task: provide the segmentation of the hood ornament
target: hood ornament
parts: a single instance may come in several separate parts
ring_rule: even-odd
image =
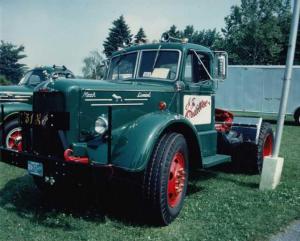
[[[122,97],[117,95],[118,94],[113,93],[115,94],[112,94],[112,98],[117,102],[123,102],[123,98]]]

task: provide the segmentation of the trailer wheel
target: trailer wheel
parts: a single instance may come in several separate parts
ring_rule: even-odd
[[[295,123],[298,125],[300,125],[300,108],[298,108],[295,113],[294,116]]]
[[[186,141],[183,135],[176,133],[168,133],[161,137],[153,152],[150,160],[144,174],[144,179],[143,192],[148,206],[150,206],[150,214],[154,219],[155,222],[160,224],[167,225],[173,221],[178,215],[182,209],[186,192],[188,180],[188,150]]]
[[[5,124],[4,129],[4,143],[6,148],[15,150],[20,151],[22,151],[22,136],[21,132],[22,130],[17,119],[14,119]]]
[[[257,148],[256,160],[257,168],[256,172],[261,173],[263,164],[264,157],[272,155],[273,145],[274,141],[274,137],[272,129],[270,124],[266,122],[263,122],[260,130],[257,147],[256,150]]]

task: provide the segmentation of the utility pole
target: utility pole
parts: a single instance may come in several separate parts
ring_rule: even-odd
[[[279,153],[281,142],[285,118],[286,110],[288,99],[290,87],[291,78],[292,74],[292,70],[294,59],[297,34],[299,19],[300,4],[300,0],[294,0],[294,5],[291,25],[290,30],[288,50],[286,62],[286,66],[284,75],[282,92],[280,106],[277,120],[277,124],[275,140],[274,150],[271,157],[266,157],[264,160],[261,179],[260,186],[261,190],[275,189],[279,183],[281,176],[284,159],[279,157]]]

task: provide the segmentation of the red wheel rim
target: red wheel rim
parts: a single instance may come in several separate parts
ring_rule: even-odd
[[[19,151],[22,151],[22,139],[21,128],[15,128],[8,133],[6,137],[6,144],[7,148]]]
[[[272,135],[270,133],[266,138],[264,143],[263,150],[263,157],[272,155],[273,141]]]
[[[185,184],[186,175],[185,168],[185,160],[183,154],[179,152],[177,152],[172,159],[169,172],[168,187],[167,192],[168,190],[168,205],[173,208],[174,207],[178,205],[181,199]]]

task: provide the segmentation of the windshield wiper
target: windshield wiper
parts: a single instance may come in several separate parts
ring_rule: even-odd
[[[155,67],[157,62],[161,47],[161,45],[160,45],[157,51],[154,62],[152,69],[154,70]]]

